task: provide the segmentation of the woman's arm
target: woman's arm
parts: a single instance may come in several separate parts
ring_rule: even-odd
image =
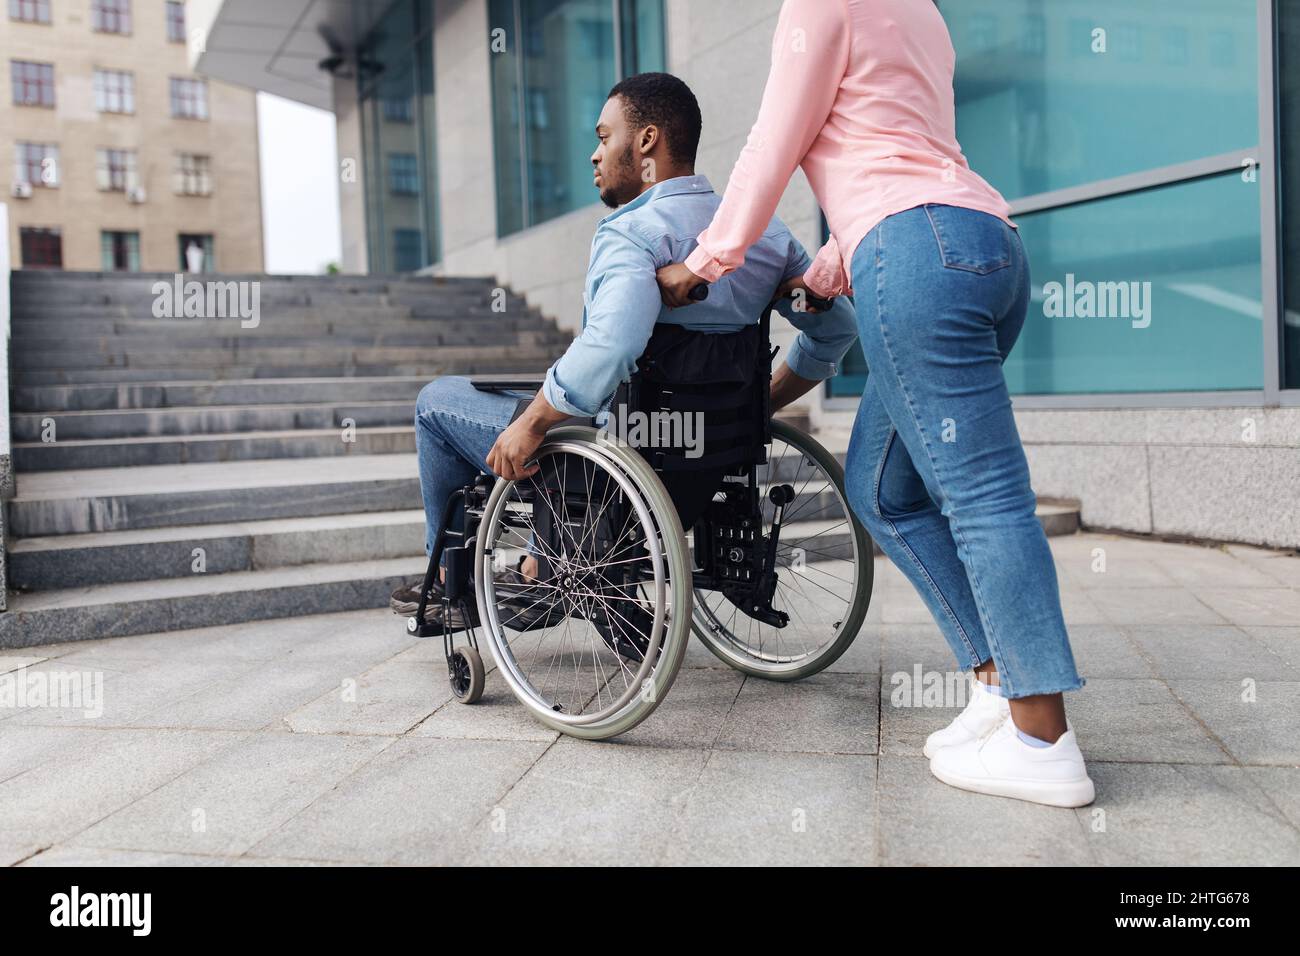
[[[709,227],[699,237],[699,245],[684,262],[694,279],[677,269],[672,279],[682,286],[680,301],[664,300],[671,305],[690,304],[685,294],[700,280],[712,282],[742,265],[747,249],[763,234],[791,177],[825,123],[847,66],[850,34],[845,0],[784,0],[774,38],[771,67],[757,119],[733,169],[722,202]]]

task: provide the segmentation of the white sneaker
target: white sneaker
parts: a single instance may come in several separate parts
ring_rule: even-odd
[[[1015,725],[1009,714],[1002,723],[982,737],[937,750],[930,761],[931,772],[940,780],[954,787],[986,794],[1008,797],[1060,807],[1079,807],[1091,803],[1095,796],[1094,782],[1089,778],[1072,726],[1067,722],[1067,731],[1050,747],[1040,748],[1029,745],[1018,737]]]
[[[954,745],[977,739],[993,729],[1010,713],[1007,699],[987,689],[983,682],[976,679],[971,682],[975,685],[971,697],[965,708],[948,726],[929,735],[923,748],[924,755],[931,758],[939,748]]]

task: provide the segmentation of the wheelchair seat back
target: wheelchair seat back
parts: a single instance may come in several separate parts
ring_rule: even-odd
[[[766,445],[770,438],[769,409],[770,366],[769,325],[766,312],[759,322],[733,333],[706,333],[667,323],[657,324],[632,378],[618,389],[611,403],[607,428],[636,449],[658,473],[677,508],[684,527],[691,528],[728,474],[741,474],[766,460]],[[634,420],[643,427],[640,434],[626,423]]]

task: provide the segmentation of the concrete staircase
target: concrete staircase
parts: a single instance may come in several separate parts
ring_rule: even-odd
[[[490,279],[222,276],[221,281],[260,281],[261,321],[245,329],[238,318],[154,319],[152,286],[172,276],[17,272],[12,279],[12,436],[18,491],[7,504],[10,610],[0,615],[0,647],[15,647],[384,606],[393,587],[423,571],[423,517],[414,451],[413,403],[422,385],[439,374],[539,371],[561,354],[571,338],[513,294],[494,312],[495,287]],[[1038,515],[1051,535],[1078,530],[1077,504],[1041,502]],[[848,434],[829,430],[818,437],[843,460]],[[849,547],[847,535],[817,541],[823,551]],[[781,416],[807,429],[806,410],[792,407]]]
[[[12,281],[12,430],[17,492],[8,503],[10,610],[0,616],[0,647],[15,647],[385,605],[390,589],[423,569],[423,523],[411,425],[415,395],[428,380],[440,374],[538,371],[560,354],[571,339],[515,295],[496,293],[493,280],[460,278],[204,276],[205,280],[260,282],[260,324],[244,329],[239,318],[155,318],[153,285],[171,275],[15,272]]]

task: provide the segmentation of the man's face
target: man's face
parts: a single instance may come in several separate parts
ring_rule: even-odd
[[[640,194],[641,184],[634,142],[641,131],[633,129],[627,121],[621,97],[615,96],[606,101],[598,119],[596,130],[599,144],[591,159],[594,169],[594,185],[599,189],[601,200],[611,209],[631,201]]]

